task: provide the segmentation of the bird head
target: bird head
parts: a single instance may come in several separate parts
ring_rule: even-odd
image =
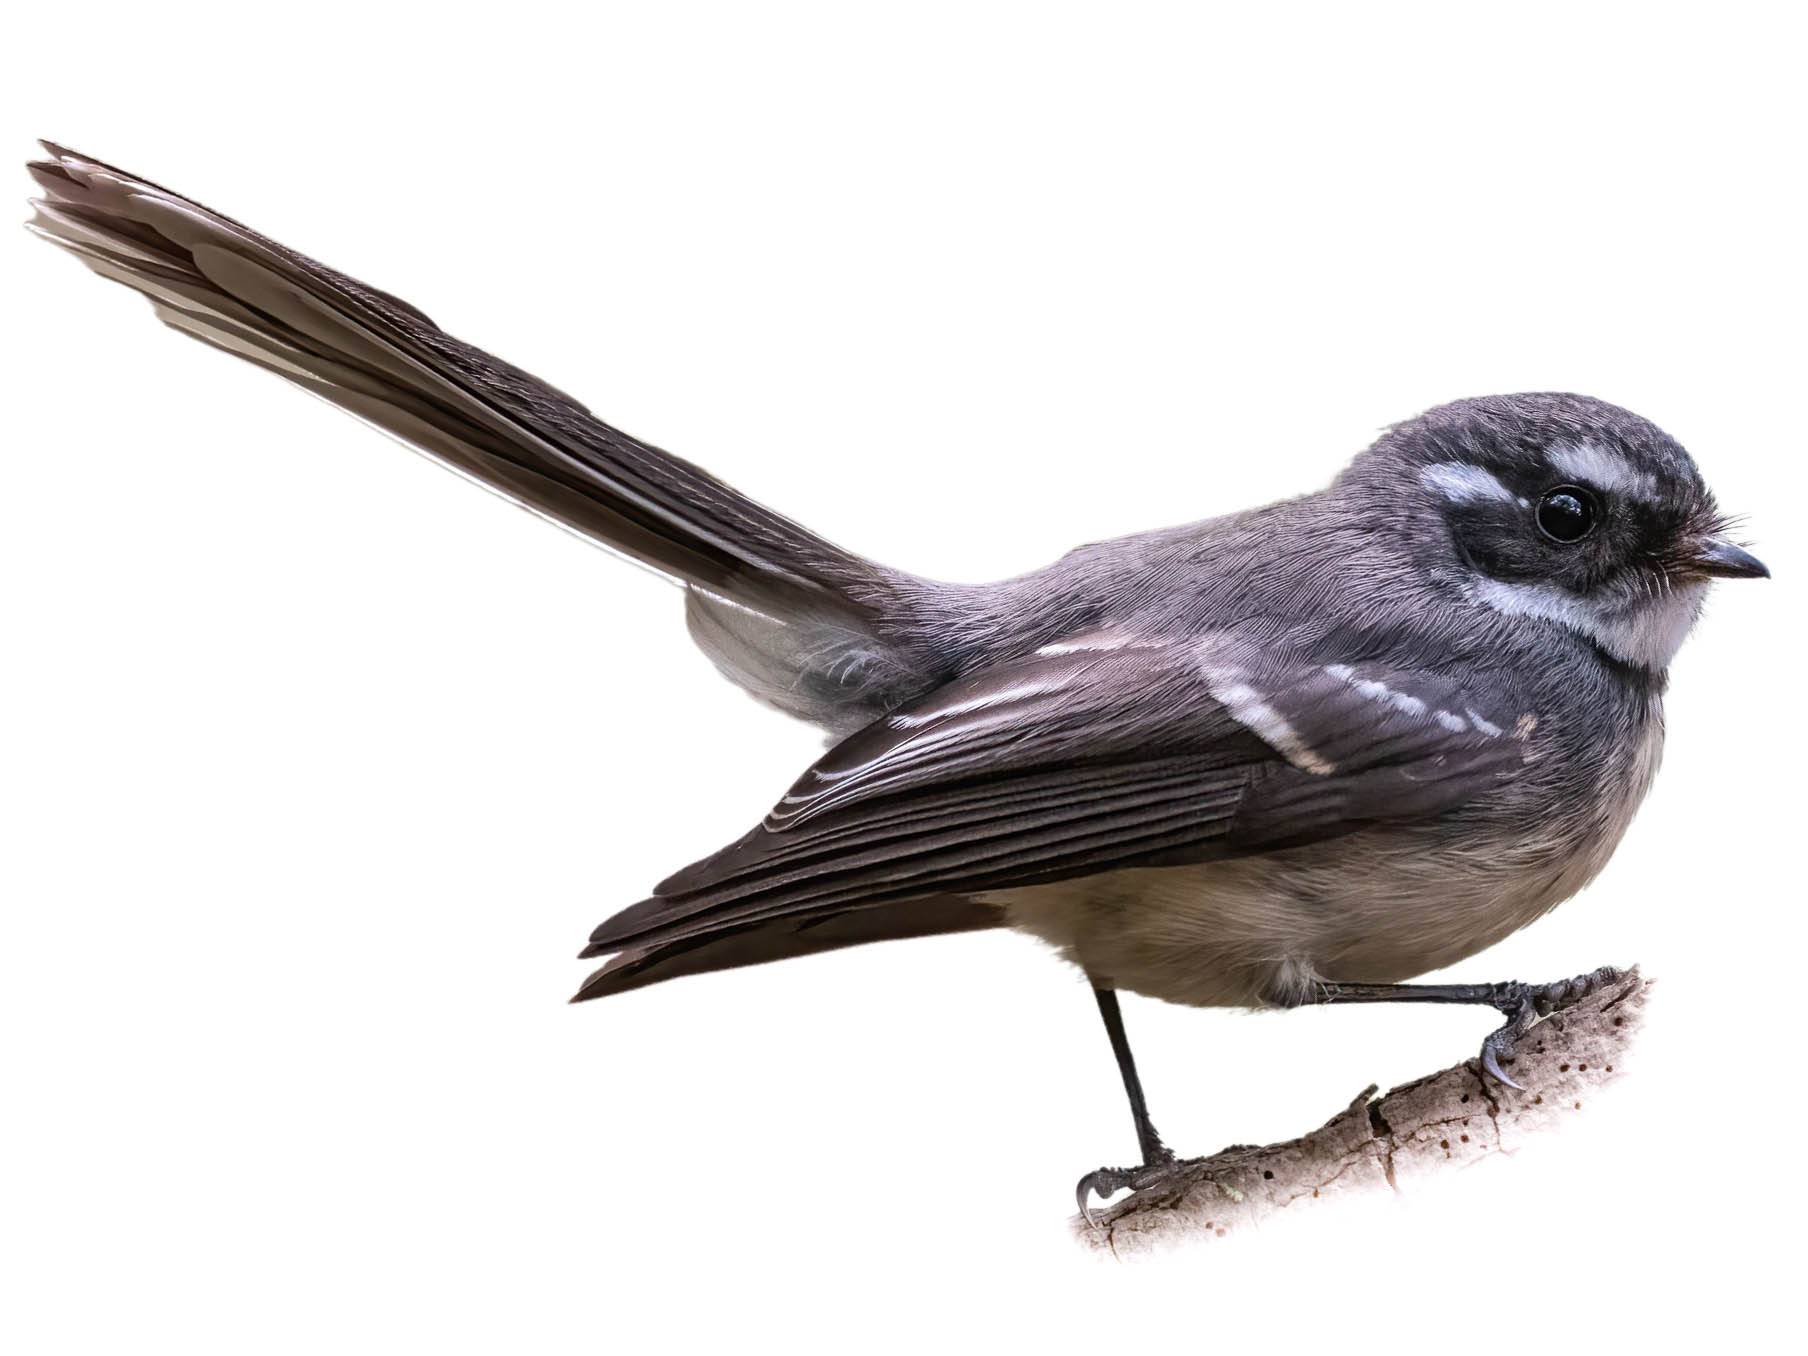
[[[1436,578],[1458,589],[1472,603],[1501,613],[1536,618],[1581,633],[1618,661],[1657,671],[1666,667],[1700,613],[1710,580],[1769,576],[1765,565],[1728,536],[1731,526],[1682,445],[1647,420],[1608,403],[1571,394],[1525,394],[1464,400],[1438,407],[1391,429],[1345,473],[1345,479],[1391,521],[1406,526],[1412,551]]]

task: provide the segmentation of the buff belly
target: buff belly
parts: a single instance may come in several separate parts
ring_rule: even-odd
[[[1604,863],[1614,843],[1600,839],[1574,850],[1556,850],[1547,842],[1439,843],[1421,830],[1377,830],[1282,853],[1184,867],[1127,871],[989,894],[983,898],[1008,910],[1010,923],[1052,944],[1097,984],[1191,1006],[1286,1006],[1301,1000],[1313,982],[1401,982],[1460,961],[1519,929],[1582,887]]]

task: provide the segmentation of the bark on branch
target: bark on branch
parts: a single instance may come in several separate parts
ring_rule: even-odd
[[[1236,1146],[1206,1158],[1188,1160],[1173,1185],[1147,1190],[1074,1222],[1078,1239],[1089,1248],[1127,1258],[1193,1239],[1221,1237],[1253,1226],[1278,1211],[1353,1192],[1381,1188],[1402,1190],[1434,1173],[1507,1150],[1583,1109],[1600,1089],[1622,1076],[1627,1050],[1639,1027],[1651,983],[1634,970],[1602,990],[1541,1021],[1520,1039],[1508,1073],[1526,1089],[1519,1092],[1482,1078],[1475,1058],[1379,1095],[1371,1085],[1321,1128],[1295,1140],[1264,1146]]]

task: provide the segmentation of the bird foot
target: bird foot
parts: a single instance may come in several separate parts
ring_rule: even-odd
[[[1174,1185],[1184,1177],[1186,1166],[1165,1148],[1142,1165],[1129,1168],[1100,1168],[1083,1176],[1076,1186],[1076,1197],[1081,1218],[1090,1226],[1100,1223],[1091,1207],[1090,1199],[1095,1193],[1103,1203],[1120,1190],[1128,1189],[1134,1194]]]
[[[1524,1087],[1503,1071],[1502,1063],[1511,1060],[1516,1042],[1543,1018],[1568,1007],[1622,978],[1625,972],[1607,965],[1585,975],[1541,985],[1531,985],[1516,981],[1496,985],[1489,1000],[1508,1020],[1484,1040],[1480,1054],[1480,1065],[1484,1072],[1506,1087],[1522,1091]]]

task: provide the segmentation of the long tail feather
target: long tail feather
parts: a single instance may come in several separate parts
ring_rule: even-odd
[[[30,228],[80,257],[96,273],[145,293],[164,322],[194,338],[266,368],[365,419],[531,510],[692,586],[692,633],[727,675],[774,705],[834,729],[854,729],[923,685],[922,663],[884,633],[887,611],[898,607],[910,580],[829,543],[688,463],[612,428],[552,386],[445,333],[415,307],[332,270],[206,207],[110,165],[45,142],[50,158],[29,168],[46,193]]]

